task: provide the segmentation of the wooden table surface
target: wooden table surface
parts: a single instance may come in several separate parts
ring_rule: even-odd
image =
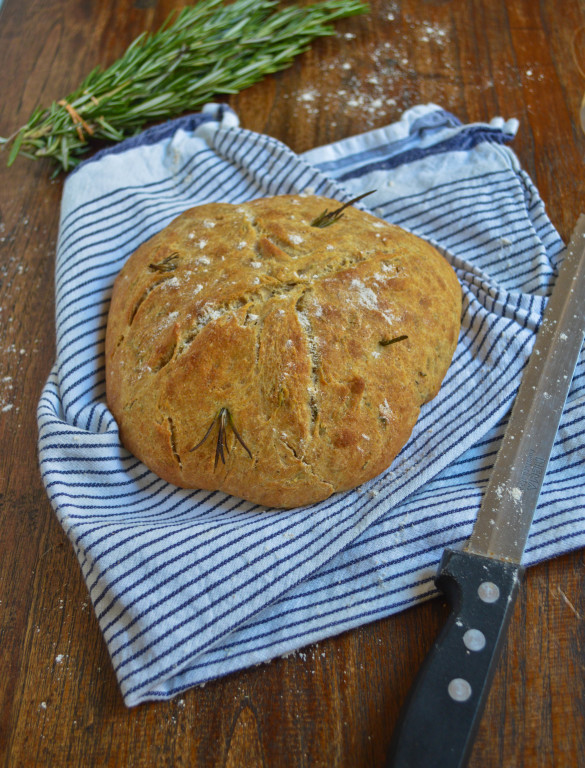
[[[53,275],[62,179],[52,180],[48,164],[21,159],[9,170],[0,160],[0,472],[2,515],[0,525],[0,766],[225,766],[230,768],[308,766],[356,768],[382,766],[398,711],[419,665],[445,618],[445,605],[436,600],[276,660],[195,689],[170,702],[125,709],[75,556],[46,498],[37,469],[35,407],[54,358]],[[585,204],[584,137],[578,120],[585,80],[585,0],[371,0],[371,14],[340,23],[339,30],[356,36],[321,39],[290,68],[230,99],[244,127],[272,135],[299,151],[397,120],[404,109],[432,100],[466,121],[488,120],[495,115],[520,119],[520,131],[512,146],[540,191],[552,221],[565,241]],[[471,759],[473,768],[585,766],[585,559],[582,550],[529,569]],[[33,107],[67,95],[96,64],[109,64],[144,29],[155,30],[172,9],[185,3],[169,0],[4,0],[0,13],[0,135],[6,136],[25,121]],[[320,94],[312,100],[305,98],[309,87]]]

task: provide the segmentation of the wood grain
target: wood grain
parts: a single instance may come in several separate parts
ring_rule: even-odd
[[[20,159],[8,170],[0,162],[0,474],[2,515],[0,529],[0,766],[56,766],[281,768],[383,766],[392,729],[414,675],[444,620],[446,607],[436,600],[265,664],[194,689],[172,701],[125,709],[73,552],[54,516],[38,476],[35,406],[54,359],[53,270],[62,179],[51,180],[48,165]],[[540,191],[554,225],[565,240],[585,204],[584,141],[577,118],[585,81],[571,52],[575,31],[585,26],[585,0],[372,0],[370,15],[340,23],[340,37],[319,41],[290,68],[229,99],[245,127],[273,135],[297,152],[394,121],[405,108],[427,101],[438,103],[464,120],[486,120],[497,114],[521,120],[514,149]],[[581,550],[529,570],[471,760],[472,768],[585,766],[585,558]],[[33,107],[69,93],[94,65],[111,62],[142,29],[155,29],[179,2],[148,0],[5,0],[0,11],[0,135],[8,135],[25,120]]]

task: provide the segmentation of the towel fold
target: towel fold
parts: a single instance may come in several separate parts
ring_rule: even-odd
[[[40,469],[50,501],[76,553],[127,705],[171,697],[190,687],[398,611],[435,595],[433,577],[444,547],[460,545],[469,536],[509,412],[564,250],[535,187],[508,146],[518,127],[515,120],[465,125],[436,105],[416,106],[391,125],[298,155],[273,138],[240,128],[236,114],[226,106],[210,104],[199,114],[166,123],[94,156],[71,173],[64,186],[56,264],[57,358],[38,405]],[[388,471],[362,486],[305,509],[269,510],[218,492],[179,489],[158,478],[121,446],[116,424],[105,403],[104,340],[112,283],[130,253],[184,210],[210,201],[236,203],[266,195],[313,192],[345,201],[368,190],[377,190],[363,201],[372,212],[431,241],[455,268],[463,289],[462,329],[454,358],[437,399],[424,406],[411,438]],[[582,350],[525,554],[526,566],[585,545],[585,359]]]

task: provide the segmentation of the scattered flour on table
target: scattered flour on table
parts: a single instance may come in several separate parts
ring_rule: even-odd
[[[402,10],[397,3],[389,3],[379,23],[394,28],[395,42],[380,42],[373,47],[361,47],[358,35],[352,33],[340,34],[339,55],[324,60],[321,65],[321,88],[309,85],[283,97],[293,99],[299,110],[310,116],[325,116],[333,128],[338,123],[330,118],[332,113],[353,117],[359,115],[365,128],[372,128],[385,123],[413,104],[413,81],[433,75],[435,91],[433,101],[440,103],[448,97],[449,90],[464,77],[466,88],[483,91],[494,86],[495,82],[508,85],[519,85],[518,67],[510,63],[495,61],[490,69],[482,70],[471,79],[467,73],[477,69],[475,61],[460,61],[456,55],[456,31],[446,19],[420,19]],[[327,87],[328,73],[341,73],[341,87],[334,90]],[[521,75],[529,82],[543,79],[543,74],[536,74],[536,67],[528,67]]]

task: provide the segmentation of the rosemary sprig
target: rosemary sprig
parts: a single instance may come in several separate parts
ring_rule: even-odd
[[[324,228],[338,221],[343,215],[346,208],[365,197],[373,193],[376,190],[371,190],[356,197],[348,201],[338,208],[330,212],[327,209],[313,220],[310,225],[314,227]]]
[[[179,254],[178,252],[175,252],[164,258],[161,262],[151,263],[149,265],[149,270],[159,272],[167,272],[176,270],[178,264]]]
[[[225,6],[222,0],[200,0],[196,5],[185,7],[178,15],[169,17],[157,33],[150,35],[143,33],[131,44],[122,57],[106,69],[95,68],[74,92],[44,108],[37,108],[26,123],[9,138],[0,138],[0,150],[11,144],[8,166],[19,154],[31,158],[51,157],[58,169],[66,171],[76,166],[95,141],[117,142],[138,132],[147,122],[169,118],[197,108],[220,94],[235,94],[269,74],[287,67],[298,54],[306,50],[314,39],[335,33],[331,23],[339,19],[365,12],[369,7],[361,0],[326,0],[302,7],[294,5],[276,10],[277,0],[237,0]]]
[[[190,452],[194,451],[204,444],[211,432],[215,424],[218,423],[218,433],[216,447],[214,466],[214,472],[220,459],[225,466],[225,457],[224,450],[229,455],[229,448],[227,440],[227,431],[226,426],[230,426],[234,435],[252,459],[252,454],[236,429],[230,412],[226,407],[222,407],[214,418],[201,441],[191,448]]]
[[[392,344],[406,340],[409,337],[406,335],[402,335],[389,339],[382,339],[379,343],[382,347],[388,346]]]

